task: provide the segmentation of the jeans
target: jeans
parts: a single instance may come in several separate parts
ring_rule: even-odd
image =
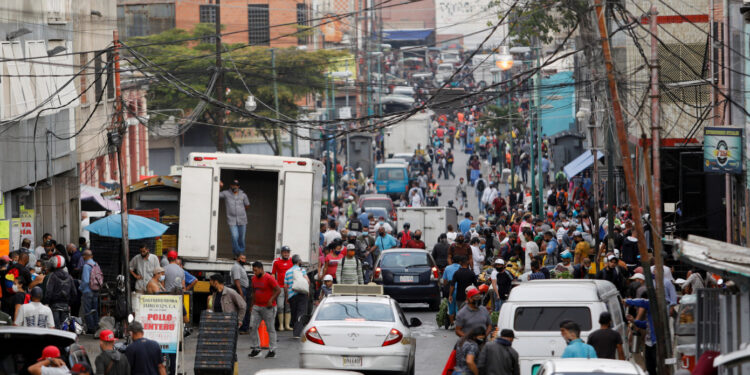
[[[276,303],[277,314],[280,314],[287,313],[291,312],[290,307],[290,301],[289,301],[285,298],[285,294],[283,288],[283,284],[282,286],[282,290],[277,298]]]
[[[246,225],[229,225],[229,227],[232,239],[232,250],[234,255],[245,254],[245,239]]]
[[[62,329],[62,325],[67,318],[70,314],[70,307],[66,304],[61,304],[55,303],[50,306],[52,312],[55,325],[55,328]]]
[[[270,351],[275,351],[277,344],[277,335],[275,327],[276,307],[263,307],[254,305],[251,307],[250,330],[251,349],[255,349],[260,350],[260,339],[258,333],[258,328],[260,325],[261,321],[264,321],[269,335],[269,347]]]
[[[448,175],[451,175],[454,179],[456,176],[453,171],[452,166],[453,168],[453,163],[447,163],[446,166],[446,172],[445,177],[448,178]]]
[[[307,313],[307,309],[308,295],[300,293],[297,293],[289,299],[291,310],[291,319],[293,330],[293,337],[299,337],[304,327],[304,325],[301,318]]]
[[[92,333],[98,329],[99,320],[98,309],[99,295],[97,292],[90,291],[82,293],[82,305],[83,307],[82,316],[86,325],[87,331]]]
[[[479,213],[482,213],[484,210],[484,205],[482,201],[482,194],[480,193],[478,194],[477,195],[478,205],[478,209]]]
[[[505,301],[505,300],[495,297],[494,302],[494,307],[493,311],[497,311],[499,312],[502,305]]]
[[[246,332],[249,330],[249,326],[251,311],[250,313],[251,307],[251,297],[249,293],[250,292],[249,288],[244,288],[243,286],[242,290],[247,307],[245,311],[244,317],[242,320],[242,324],[239,329],[239,331]]]

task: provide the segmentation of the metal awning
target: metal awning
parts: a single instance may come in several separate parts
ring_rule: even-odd
[[[565,166],[564,171],[569,179],[578,174],[593,164],[594,157],[592,152],[589,149]],[[604,153],[600,151],[597,151],[597,159],[600,159],[604,157]]]
[[[725,367],[729,367],[745,363],[750,362],[750,344],[745,343],[745,348],[728,353],[720,355],[714,358],[714,362],[713,363],[714,367],[724,366]]]
[[[680,255],[680,259],[713,273],[726,277],[733,277],[748,280],[750,280],[750,257],[747,255],[750,251],[748,248],[724,242],[693,235],[689,235],[687,240],[678,240],[678,245],[677,249]]]

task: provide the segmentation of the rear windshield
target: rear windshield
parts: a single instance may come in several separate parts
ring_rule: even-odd
[[[328,303],[321,306],[316,319],[323,321],[370,321],[393,322],[395,318],[390,304],[370,303],[340,302],[342,303]]]
[[[379,199],[373,199],[369,200],[365,200],[362,202],[362,206],[367,208],[365,209],[374,208],[381,208],[387,211],[391,210],[393,206],[391,201],[387,200]]]
[[[535,307],[520,307],[516,309],[514,323],[514,330],[519,331],[559,331],[559,327],[561,322],[568,320],[578,323],[582,331],[590,331],[592,326],[591,317],[591,313],[589,307],[563,307],[559,306],[553,307]]]
[[[405,179],[405,173],[403,168],[377,168],[377,173],[376,180],[401,180]]]
[[[406,252],[402,253],[389,253],[383,255],[380,265],[381,268],[395,268],[422,267],[431,267],[432,265],[428,256],[426,253],[416,252]]]

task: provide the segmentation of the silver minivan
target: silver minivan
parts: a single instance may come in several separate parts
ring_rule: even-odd
[[[560,334],[559,326],[562,321],[571,320],[577,323],[581,329],[581,338],[586,341],[589,334],[599,328],[598,320],[601,313],[608,310],[612,316],[612,328],[622,336],[623,342],[627,342],[627,328],[622,301],[616,288],[611,282],[604,280],[570,279],[557,279],[553,280],[537,280],[524,282],[512,289],[507,301],[502,305],[497,325],[501,329],[509,328],[514,330],[515,336],[513,346],[519,355],[521,375],[533,375],[545,361],[553,357],[560,357],[567,345]],[[627,358],[629,355],[626,345],[623,345]]]

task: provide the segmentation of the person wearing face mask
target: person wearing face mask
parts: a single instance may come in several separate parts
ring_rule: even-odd
[[[219,199],[224,199],[228,226],[230,230],[232,242],[232,249],[234,256],[245,253],[245,237],[247,221],[247,216],[246,211],[251,206],[248,198],[244,191],[239,188],[239,181],[235,179],[230,185],[230,189],[219,192]],[[223,182],[220,182],[220,188],[223,188]]]
[[[159,266],[158,266],[154,269],[152,278],[149,281],[146,288],[146,294],[155,294],[163,292],[167,292],[163,284],[165,278],[165,270]]]
[[[157,256],[151,253],[145,243],[141,245],[139,254],[133,257],[129,263],[130,274],[136,279],[135,286],[135,291],[138,293],[144,293],[147,285],[154,274],[154,269],[158,267],[161,268],[159,260]]]
[[[323,271],[320,276],[323,277],[326,275],[330,275],[334,278],[334,282],[336,282],[336,272],[341,260],[345,255],[342,251],[342,243],[338,240],[330,244],[329,246],[331,250],[324,258],[324,264]]]
[[[21,307],[26,304],[30,302],[31,299],[29,294],[27,292],[27,283],[20,277],[13,280],[14,283],[12,288],[14,293],[10,301],[13,320],[17,321],[21,315]]]
[[[589,359],[597,357],[596,351],[593,346],[585,343],[580,337],[580,326],[575,322],[567,320],[560,323],[560,329],[561,335],[567,344],[561,358],[585,358]]]
[[[481,350],[478,356],[477,366],[481,374],[490,375],[520,375],[519,355],[512,347],[512,343],[514,339],[514,332],[510,329],[503,329],[497,338],[488,342]]]
[[[358,258],[356,258],[356,247],[352,244],[347,244],[346,251],[346,255],[341,260],[336,272],[336,280],[341,284],[357,284],[361,285],[364,284],[362,264]]]
[[[494,269],[491,275],[491,279],[495,301],[494,306],[494,311],[500,311],[500,308],[507,299],[510,291],[513,278],[512,274],[505,269],[505,261],[499,258],[495,260],[493,265]]]
[[[457,312],[455,323],[455,332],[458,337],[463,337],[477,328],[483,329],[486,336],[491,330],[492,324],[489,312],[481,306],[481,294],[476,287],[469,287],[466,293],[466,304]]]
[[[287,271],[294,265],[290,258],[291,254],[291,250],[289,246],[283,245],[280,250],[280,257],[273,261],[271,274],[275,277],[279,285],[284,285],[285,276]],[[276,300],[277,312],[277,319],[279,326],[279,331],[292,330],[291,323],[291,311],[288,299],[287,290],[284,288],[282,293],[280,293]]]
[[[455,346],[456,356],[456,361],[453,372],[454,375],[479,375],[479,369],[477,365],[477,360],[482,347],[486,339],[486,332],[480,327],[476,327],[467,333],[467,335],[459,339]]]
[[[62,256],[56,255],[51,257],[48,263],[48,267],[51,271],[46,278],[47,285],[45,291],[43,302],[52,309],[56,328],[60,329],[63,323],[67,318],[70,313],[70,304],[77,295],[77,290],[75,286],[75,282],[65,269],[65,261]]]
[[[420,230],[416,230],[411,236],[411,238],[406,244],[405,248],[426,249],[426,245],[425,244],[421,239],[422,231]]]
[[[392,248],[396,247],[398,245],[398,241],[391,235],[386,232],[385,228],[380,227],[377,232],[378,234],[375,240],[375,244],[380,252]]]

